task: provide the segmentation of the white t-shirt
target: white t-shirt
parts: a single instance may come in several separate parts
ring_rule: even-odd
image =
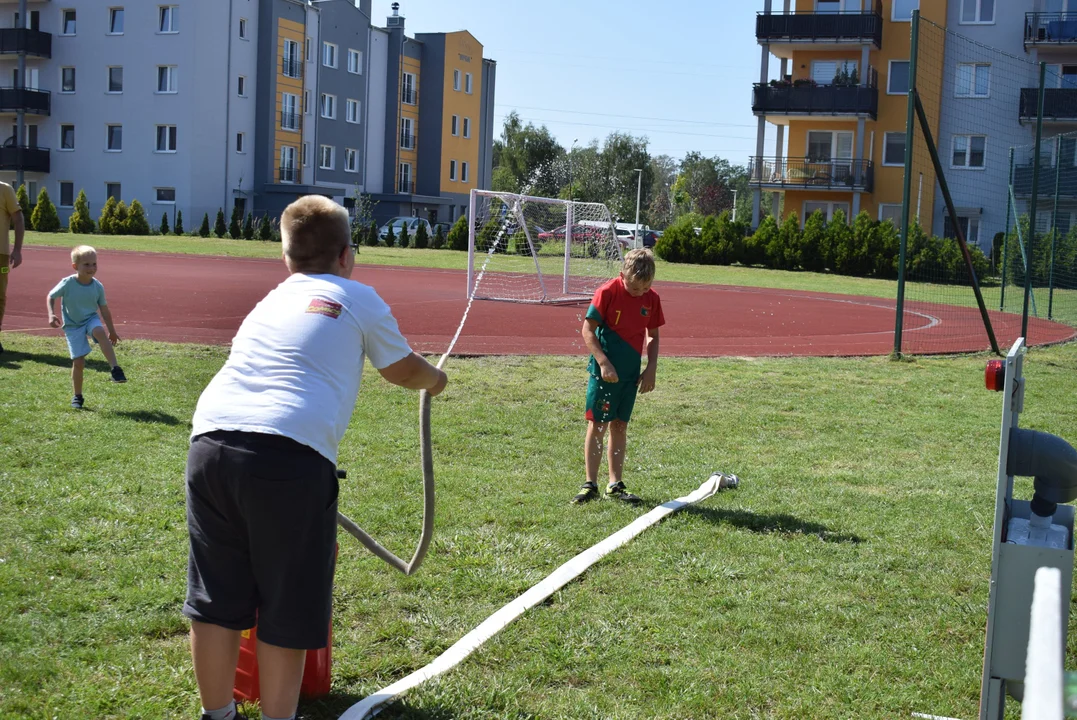
[[[233,341],[229,358],[201,395],[193,417],[192,437],[218,429],[282,435],[312,448],[335,464],[339,445],[349,423],[357,397],[365,356],[380,370],[408,356],[412,351],[386,304],[371,287],[332,275],[293,274],[265,297],[245,319]]]

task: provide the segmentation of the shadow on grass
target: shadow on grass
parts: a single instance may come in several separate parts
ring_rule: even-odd
[[[22,352],[5,348],[5,352],[0,355],[0,368],[13,369],[18,368],[22,362],[33,362],[67,369],[71,367],[72,361],[69,357],[56,354],[34,353]],[[109,372],[111,368],[106,361],[99,359],[87,359],[85,368],[95,371]]]
[[[147,423],[162,424],[172,426],[177,426],[183,424],[180,420],[174,416],[160,411],[143,411],[116,411],[109,413],[115,416],[120,417],[142,423]]]
[[[313,720],[336,720],[349,708],[363,700],[365,696],[334,690],[326,696],[315,700],[300,701],[301,717]],[[402,698],[385,706],[383,711],[377,716],[381,718],[401,720],[450,720],[456,716],[455,712],[446,708],[425,708],[421,709],[410,707],[406,699]]]
[[[681,510],[682,513],[697,515],[711,522],[728,524],[749,531],[764,534],[788,534],[813,535],[826,542],[859,544],[865,540],[854,534],[840,533],[832,531],[825,526],[818,523],[803,520],[787,514],[771,515],[762,515],[742,510],[707,507],[689,506]]]

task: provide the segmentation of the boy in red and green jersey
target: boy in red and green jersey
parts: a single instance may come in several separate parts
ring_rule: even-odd
[[[637,392],[647,393],[654,389],[657,368],[659,328],[665,322],[658,294],[650,289],[655,273],[654,257],[649,250],[640,249],[627,253],[620,275],[597,289],[584,321],[582,335],[591,355],[589,366],[590,379],[587,391],[586,417],[588,421],[585,445],[586,481],[572,502],[581,503],[598,497],[597,476],[601,461],[603,441],[607,423],[611,429],[608,457],[609,482],[606,495],[630,502],[638,502],[640,498],[626,491],[622,476],[627,437],[627,424],[631,417]],[[649,360],[641,374],[641,362],[645,351]]]

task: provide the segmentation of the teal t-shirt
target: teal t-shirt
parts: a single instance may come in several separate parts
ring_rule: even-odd
[[[49,293],[50,303],[58,297],[61,298],[62,312],[62,318],[65,326],[81,326],[98,313],[99,306],[106,305],[105,293],[102,284],[93,277],[90,283],[85,285],[78,281],[78,277],[76,273],[63,279]]]

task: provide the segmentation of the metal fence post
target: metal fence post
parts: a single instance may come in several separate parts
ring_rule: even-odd
[[[1034,268],[1034,257],[1033,253],[1036,231],[1036,223],[1042,132],[1042,123],[1044,107],[1046,63],[1040,62],[1038,107],[1034,153],[1033,174],[1030,205],[1030,221],[1025,278],[1025,290],[1023,303],[1022,324],[1022,337],[1028,340],[1028,325],[1029,305],[1032,288],[1032,275]]]
[[[911,41],[907,106],[906,146],[905,150],[902,211],[900,237],[894,348],[894,354],[900,357],[902,345],[906,259],[909,223],[909,207],[911,200],[911,184],[915,119],[915,105],[920,14],[918,9],[913,11],[911,27]]]

